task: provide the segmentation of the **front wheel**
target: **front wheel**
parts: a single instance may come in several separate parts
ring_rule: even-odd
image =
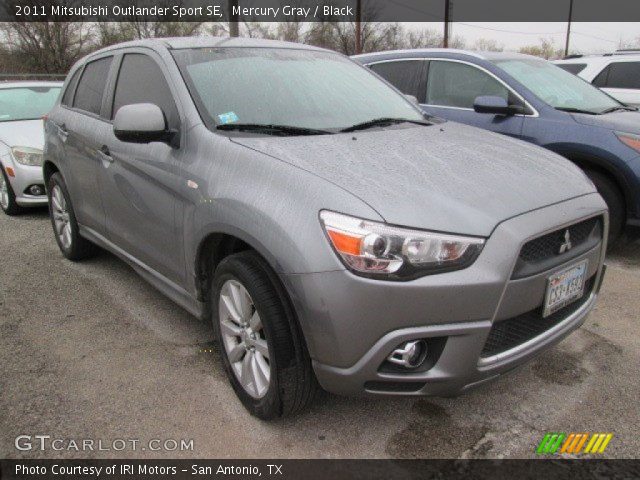
[[[235,392],[245,407],[252,415],[265,420],[296,413],[306,407],[313,399],[318,388],[304,340],[285,298],[283,289],[265,261],[254,252],[242,252],[225,258],[215,270],[212,292],[213,322],[225,370]]]
[[[70,197],[63,178],[59,173],[54,173],[50,178],[48,184],[48,189],[49,211],[56,241],[61,251],[66,258],[70,260],[76,261],[84,259],[94,255],[97,251],[97,247],[86,239],[79,235],[79,229]]]
[[[7,175],[3,167],[0,164],[0,207],[4,213],[10,216],[18,215],[22,212],[22,208],[17,204],[14,192],[12,188]]]

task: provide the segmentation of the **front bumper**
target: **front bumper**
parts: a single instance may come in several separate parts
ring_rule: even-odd
[[[606,206],[599,195],[592,194],[534,211],[503,222],[494,231],[476,262],[467,269],[424,277],[408,282],[391,282],[367,279],[342,271],[283,276],[283,280],[291,295],[309,348],[317,378],[324,389],[341,394],[377,393],[412,395],[450,395],[459,393],[513,369],[560,340],[581,324],[595,303],[603,265],[605,242],[563,264],[529,277],[513,280],[511,276],[522,245],[529,240],[590,217],[603,214],[606,234],[608,227]],[[483,348],[494,322],[529,312],[542,304],[548,275],[584,259],[588,260],[587,278],[591,279],[594,286],[580,306],[552,327],[519,346],[492,357],[482,356]],[[404,341],[420,339],[447,339],[432,368],[419,372],[396,372],[380,368],[387,356]]]
[[[14,177],[9,176],[9,182],[13,190],[16,197],[16,203],[21,206],[37,206],[46,205],[48,201],[46,194],[38,195],[32,195],[26,190],[33,185],[41,185],[43,193],[45,191],[42,167],[36,166],[31,166],[23,165],[12,160],[9,155],[2,159],[6,171],[6,166],[11,167],[15,173]]]

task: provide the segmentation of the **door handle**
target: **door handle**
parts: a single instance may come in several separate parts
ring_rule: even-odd
[[[106,165],[114,162],[114,160],[112,156],[111,156],[109,148],[105,145],[102,145],[98,151],[98,153],[105,166],[108,166]]]
[[[58,129],[58,133],[63,142],[66,142],[66,140],[69,134],[65,123],[61,123],[63,124],[54,124],[57,128]]]

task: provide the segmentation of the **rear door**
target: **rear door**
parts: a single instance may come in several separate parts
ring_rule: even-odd
[[[424,102],[426,83],[426,69],[427,63],[422,59],[400,59],[402,60],[384,61],[370,64],[369,68],[393,85],[404,94],[415,96],[420,103]]]
[[[640,106],[640,61],[614,61],[595,77],[592,83],[623,103],[634,106]]]
[[[474,112],[474,101],[479,96],[496,96],[504,98],[512,105],[520,105],[524,107],[524,101],[501,81],[489,72],[475,65],[466,62],[443,59],[431,59],[428,64],[425,101],[421,104],[424,111],[432,115],[512,136],[517,137],[521,135],[523,124],[523,115],[500,115]]]
[[[161,142],[142,144],[123,142],[117,139],[110,128],[101,147],[104,157],[100,170],[108,236],[112,242],[142,263],[172,282],[182,285],[184,280],[184,256],[181,225],[177,223],[177,208],[176,193],[179,182],[177,174],[184,148],[173,147]],[[161,67],[161,60],[155,53],[142,49],[135,49],[121,56],[113,93],[110,100],[110,114],[111,120],[121,106],[140,103],[151,103],[161,107],[170,129],[179,131],[181,122],[178,107],[168,81]]]
[[[56,125],[59,134],[64,140],[64,152],[66,169],[63,173],[72,198],[75,213],[78,221],[82,227],[87,227],[101,234],[104,234],[104,210],[101,199],[98,175],[101,158],[99,153],[100,139],[110,130],[110,125],[102,114],[106,88],[113,59],[112,54],[88,62],[80,72],[77,85],[74,93],[65,94],[67,105],[62,107],[56,118]]]

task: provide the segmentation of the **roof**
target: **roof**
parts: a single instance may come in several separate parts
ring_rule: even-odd
[[[253,38],[204,36],[202,37],[164,37],[136,40],[115,44],[92,53],[91,55],[127,47],[148,47],[157,49],[161,48],[172,49],[205,48],[238,47],[271,48],[282,48],[327,51],[326,49],[298,43]]]
[[[425,56],[431,54],[465,55],[485,60],[537,58],[530,55],[512,52],[501,52],[475,51],[459,49],[441,48],[423,48],[419,49],[409,49],[385,51],[352,56],[353,59],[388,55],[407,54],[411,54],[421,56]]]
[[[62,81],[5,81],[0,81],[0,89],[12,88],[25,87],[43,87],[47,86],[52,87],[62,87],[63,83]]]

